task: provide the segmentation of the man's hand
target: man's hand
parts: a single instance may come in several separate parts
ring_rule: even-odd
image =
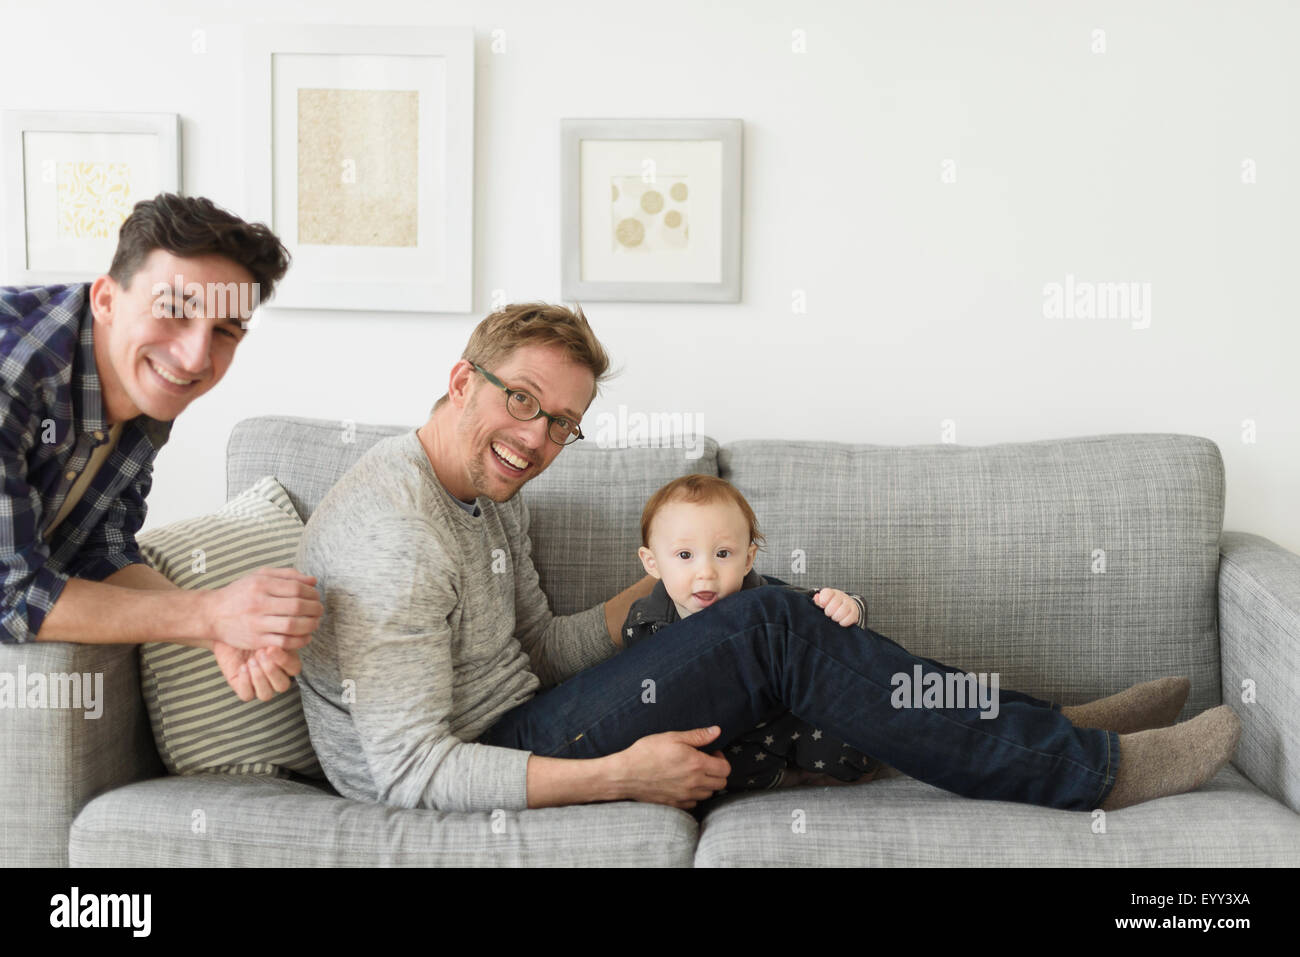
[[[839,589],[827,588],[822,588],[813,596],[813,600],[819,607],[823,608],[827,616],[842,626],[851,626],[857,624],[860,616],[858,604],[848,595]]]
[[[203,618],[211,640],[239,649],[254,649],[271,646],[294,651],[307,644],[321,617],[323,606],[315,589],[316,577],[303,575],[295,569],[264,567],[225,587],[203,593]]]
[[[721,728],[715,727],[679,732],[667,732],[645,736],[625,750],[614,755],[618,792],[622,798],[689,809],[725,786],[731,767],[718,750],[712,756],[696,750],[717,738]]]
[[[268,701],[277,693],[286,691],[292,685],[292,677],[301,671],[301,663],[296,652],[273,647],[254,650],[235,648],[223,642],[215,641],[212,648],[213,654],[227,681],[241,701],[250,701],[254,696],[263,701]]]

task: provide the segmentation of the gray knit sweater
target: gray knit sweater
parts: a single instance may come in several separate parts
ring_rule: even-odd
[[[460,811],[525,808],[527,752],[472,743],[502,716],[537,692],[611,656],[616,650],[606,629],[602,605],[565,618],[553,616],[531,560],[527,510],[519,496],[502,505],[479,497],[480,516],[467,514],[438,481],[414,430],[378,442],[327,494],[306,524],[295,567],[317,577],[325,612],[311,642],[302,652],[301,697],[313,745],[332,784],[343,796],[398,806]]]

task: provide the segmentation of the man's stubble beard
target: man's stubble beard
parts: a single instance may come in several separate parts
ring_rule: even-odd
[[[467,472],[476,496],[481,495],[499,504],[507,502],[514,498],[526,483],[526,481],[519,484],[503,499],[497,499],[484,491],[491,486],[484,460],[487,455],[494,455],[491,449],[492,438],[488,437],[481,448],[476,449],[466,464]],[[477,416],[471,413],[461,419],[462,434],[470,435],[476,430]]]
[[[481,495],[498,504],[508,502],[518,494],[526,482],[519,484],[505,499],[496,499],[485,490],[489,487],[488,476],[483,461],[483,454],[491,455],[490,439],[480,453],[472,456],[468,465],[468,474],[476,495]]]

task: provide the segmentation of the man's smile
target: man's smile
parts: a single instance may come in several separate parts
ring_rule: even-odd
[[[531,464],[527,458],[509,448],[499,441],[493,441],[490,446],[495,458],[508,474],[521,475],[526,472]]]
[[[167,391],[179,394],[186,392],[199,380],[195,378],[182,377],[160,365],[152,359],[146,357],[146,363],[167,388]]]

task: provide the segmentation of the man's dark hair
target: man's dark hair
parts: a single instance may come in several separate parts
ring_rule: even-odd
[[[257,297],[262,303],[270,299],[276,285],[287,272],[291,257],[277,236],[264,223],[251,224],[222,209],[206,198],[161,193],[152,199],[138,202],[120,229],[118,245],[108,274],[123,288],[128,288],[132,278],[155,249],[162,249],[176,256],[187,257],[215,254],[230,260],[246,269],[257,284]]]

